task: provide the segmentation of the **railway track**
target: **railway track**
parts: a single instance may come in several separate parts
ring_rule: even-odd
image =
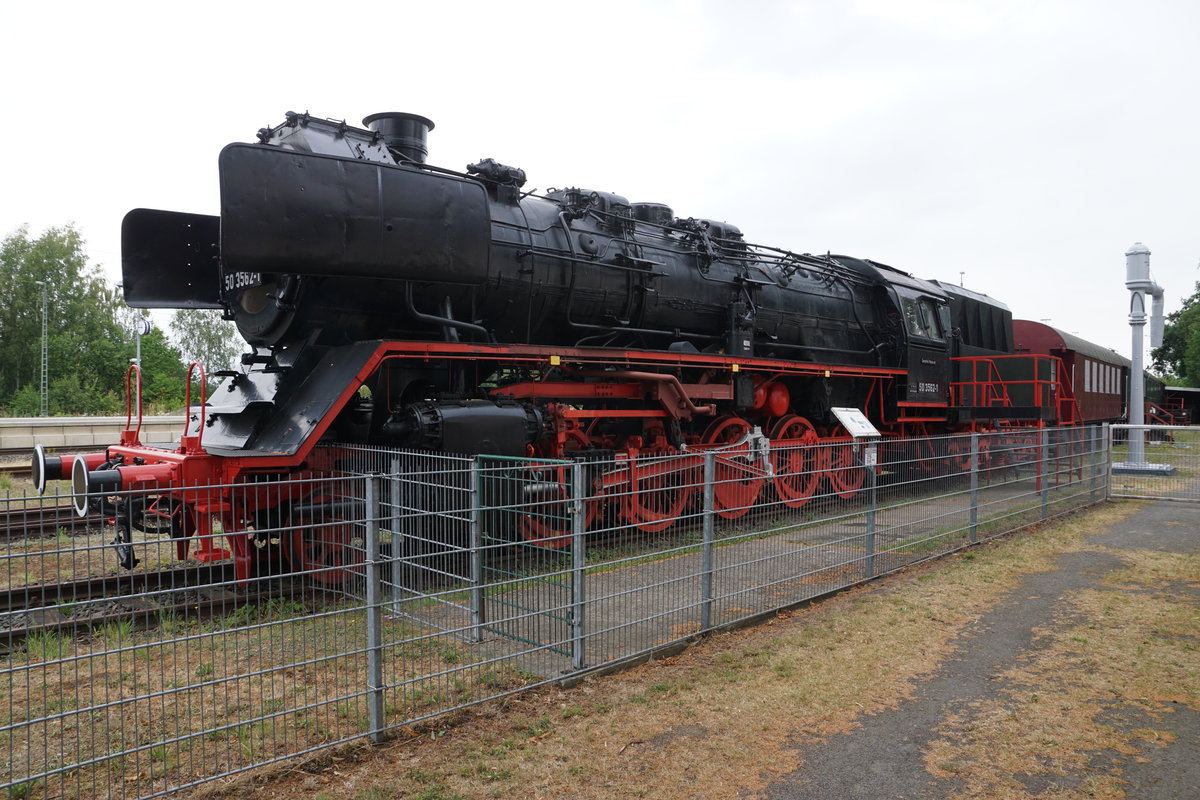
[[[31,461],[28,457],[23,460],[16,460],[15,454],[6,454],[0,453],[0,476],[6,476],[17,479],[28,479],[32,477],[32,466]]]
[[[35,552],[32,556],[14,555],[12,561],[0,562],[0,577],[28,584],[0,590],[0,654],[19,650],[28,637],[35,634],[80,637],[114,623],[130,621],[137,630],[154,626],[166,615],[187,618],[218,616],[270,596],[279,597],[281,578],[236,583],[233,563],[185,564],[166,569],[132,571],[74,580],[33,582],[37,578],[21,577],[25,557],[39,558]],[[0,540],[21,545],[19,552],[38,547],[37,542],[64,536],[84,539],[98,535],[104,527],[104,519],[96,513],[80,519],[71,503],[61,504],[61,498],[29,499],[25,505],[0,511]],[[97,543],[84,551],[107,552],[109,545]],[[53,549],[45,551],[44,558],[62,557]],[[64,557],[71,559],[81,551],[69,550]]]
[[[132,630],[147,630],[158,626],[164,618],[181,619],[207,619],[229,613],[246,605],[280,597],[288,578],[265,578],[240,585],[235,582],[233,564],[223,563],[176,568],[150,572],[135,572],[83,580],[23,587],[0,592],[0,654],[14,653],[22,649],[30,636],[56,635],[74,638],[90,636],[112,624],[130,624]],[[287,596],[296,596],[296,590],[286,589]]]
[[[88,533],[90,528],[101,523],[101,518],[97,515],[91,514],[81,519],[76,513],[71,503],[59,504],[49,504],[54,498],[47,498],[45,505],[36,505],[32,503],[16,508],[10,507],[0,512],[0,541],[19,539],[34,539],[51,538],[65,531],[67,535],[82,535]]]
[[[135,572],[47,584],[25,586],[0,592],[0,615],[49,608],[60,608],[90,601],[138,597],[159,592],[184,590],[189,588],[234,582],[233,564],[207,564],[186,566],[154,571]]]
[[[182,563],[170,568],[133,570],[77,579],[55,579],[60,564],[69,569],[111,570],[112,531],[99,513],[80,518],[66,497],[24,498],[18,508],[14,502],[0,513],[0,542],[6,542],[8,559],[0,561],[0,581],[10,582],[10,588],[0,588],[0,655],[20,653],[30,636],[58,636],[86,642],[110,625],[119,624],[123,630],[148,630],[160,625],[163,619],[214,619],[246,606],[282,596],[303,597],[304,581],[278,576],[258,578],[238,583],[233,562]],[[52,541],[59,537],[71,537],[72,543]],[[43,552],[40,542],[51,542]]]

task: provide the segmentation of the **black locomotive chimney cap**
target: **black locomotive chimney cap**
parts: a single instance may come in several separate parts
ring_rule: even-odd
[[[419,115],[402,112],[383,112],[370,115],[363,119],[363,124],[369,129],[380,134],[389,148],[398,151],[404,156],[418,163],[424,163],[428,152],[426,145],[428,132],[434,128],[434,123],[427,118]]]

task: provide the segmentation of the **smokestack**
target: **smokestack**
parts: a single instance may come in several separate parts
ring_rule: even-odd
[[[428,152],[426,144],[428,134],[434,127],[434,123],[423,116],[401,112],[384,112],[370,115],[363,119],[363,123],[367,128],[380,134],[389,148],[396,151],[409,160],[419,163],[424,163]]]

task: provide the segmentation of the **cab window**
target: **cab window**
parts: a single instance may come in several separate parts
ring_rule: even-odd
[[[944,340],[944,331],[938,305],[933,299],[924,297],[904,297],[901,302],[903,307],[906,326],[910,335],[932,339]]]

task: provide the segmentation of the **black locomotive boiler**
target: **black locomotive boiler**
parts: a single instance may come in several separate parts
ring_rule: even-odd
[[[584,452],[602,453],[625,466],[597,477],[589,492],[622,499],[609,511],[647,531],[669,525],[690,500],[686,491],[667,491],[656,455],[719,449],[726,468],[746,475],[719,483],[716,511],[730,518],[745,513],[769,482],[783,503],[802,506],[817,492],[817,473],[838,495],[853,496],[865,479],[832,409],[857,407],[888,436],[989,428],[1003,412],[981,408],[982,384],[955,359],[1011,349],[1011,315],[1003,305],[860,258],[802,253],[750,244],[734,224],[678,214],[665,205],[582,188],[527,193],[524,171],[486,158],[461,172],[425,163],[429,119],[409,114],[375,114],[358,127],[290,112],[281,125],[259,131],[257,143],[231,143],[220,153],[220,216],[138,209],[127,214],[122,231],[124,298],[134,308],[221,308],[252,347],[193,418],[177,449],[147,447],[131,431],[119,444],[74,463],[76,490],[83,497],[154,482],[237,484],[261,477],[305,473],[321,439],[517,457],[569,458]],[[280,499],[258,491],[253,510],[174,497],[169,513],[190,517],[184,529],[205,531],[218,518],[238,560],[240,528]],[[982,318],[999,337],[964,337],[961,331]],[[770,451],[779,463],[763,465],[757,454]]]
[[[937,286],[877,263],[845,257],[816,256],[748,245],[734,225],[675,215],[665,204],[629,202],[615,194],[577,189],[525,194],[523,171],[485,159],[462,174],[424,164],[428,119],[405,114],[373,115],[366,130],[291,113],[283,125],[259,133],[260,144],[231,144],[220,155],[221,217],[138,210],[127,216],[123,237],[125,298],[131,306],[224,308],[255,351],[246,370],[231,378],[204,439],[212,450],[281,449],[267,435],[281,386],[311,378],[312,368],[296,369],[321,354],[367,342],[436,342],[480,361],[465,372],[446,363],[432,369],[392,363],[387,371],[387,406],[373,409],[369,440],[437,446],[413,402],[458,409],[450,428],[497,415],[505,397],[527,406],[524,429],[502,438],[510,451],[541,443],[536,422],[554,422],[545,401],[591,399],[574,395],[629,359],[599,353],[658,352],[654,377],[627,378],[624,399],[668,407],[666,418],[694,430],[722,414],[781,416],[794,410],[818,426],[831,427],[830,406],[863,406],[874,391],[880,422],[899,420],[904,404],[948,405],[948,296]],[[505,345],[521,345],[541,355],[541,365],[505,358]],[[533,382],[561,385],[567,393],[504,391],[504,383],[526,387]],[[332,362],[348,383],[361,356]],[[569,366],[577,352],[593,353],[584,376]],[[667,424],[665,434],[679,442],[686,431]],[[475,441],[475,433],[461,437],[443,429],[443,439]],[[308,416],[328,423],[332,405]],[[562,369],[542,370],[557,353]],[[695,391],[674,388],[687,383],[709,387]],[[284,449],[303,447],[298,435]]]

